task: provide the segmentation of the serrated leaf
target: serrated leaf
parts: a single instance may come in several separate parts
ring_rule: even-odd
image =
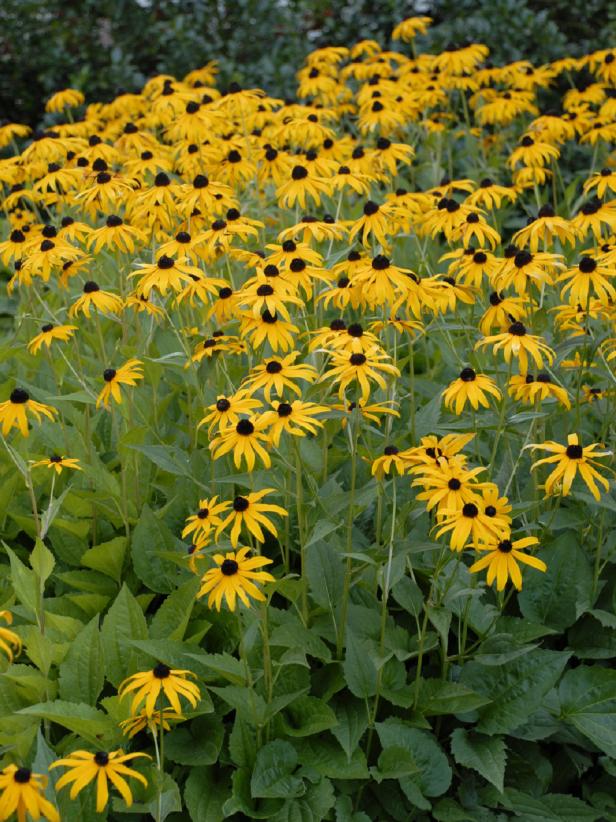
[[[177,586],[181,578],[179,566],[168,558],[163,558],[163,554],[183,556],[182,552],[178,549],[178,542],[174,536],[162,520],[158,519],[148,505],[144,505],[138,522],[131,539],[131,554],[135,572],[143,583],[151,590],[160,593],[171,593]]]
[[[469,712],[488,704],[491,700],[487,697],[472,690],[459,683],[449,682],[433,679],[421,680],[418,710],[425,716],[434,716]]]
[[[506,746],[503,739],[495,736],[491,737],[473,733],[462,728],[456,728],[452,734],[451,741],[451,748],[454,758],[458,764],[474,770],[493,785],[501,794],[503,791],[506,760]]]
[[[342,699],[336,700],[333,705],[338,723],[331,731],[339,743],[349,759],[358,745],[361,738],[368,727],[369,719],[365,702],[346,696]]]
[[[45,545],[41,539],[36,539],[34,547],[29,558],[30,565],[38,577],[42,586],[51,575],[55,566],[55,559],[51,551]]]
[[[139,670],[144,661],[143,655],[131,644],[131,640],[147,640],[148,632],[145,617],[139,605],[127,586],[123,586],[104,619],[101,631],[101,636],[106,663],[106,676],[116,688],[124,678]]]
[[[192,768],[184,786],[184,799],[192,822],[221,822],[225,817],[223,806],[230,793],[230,786],[224,781],[218,781],[219,773],[216,768]]]
[[[150,625],[150,634],[153,639],[168,639],[182,641],[195,603],[195,597],[200,585],[199,579],[195,577],[188,580],[180,586],[167,597],[155,614]]]
[[[375,696],[377,685],[377,669],[370,653],[368,644],[357,637],[353,631],[347,629],[346,640],[346,648],[343,668],[346,681],[349,689],[354,696],[364,698]]]
[[[18,713],[23,715],[34,716],[53,722],[81,736],[92,744],[100,747],[102,739],[107,740],[116,739],[121,735],[112,720],[106,715],[92,706],[81,703],[58,700],[37,704],[21,709]]]
[[[84,701],[91,705],[95,705],[104,684],[105,663],[102,644],[98,625],[99,619],[97,614],[83,629],[72,642],[59,670],[59,694],[61,699],[68,701],[77,700]]]
[[[260,798],[280,798],[289,799],[301,796],[305,791],[304,783],[300,777],[292,775],[298,763],[298,756],[294,747],[288,742],[278,739],[262,747],[258,752],[250,783],[252,797]]]
[[[109,541],[91,548],[84,552],[81,558],[81,565],[100,572],[120,583],[127,543],[126,537],[117,537]]]
[[[612,758],[616,758],[616,670],[599,667],[580,666],[566,672],[559,686],[561,720],[571,724],[601,750]]]
[[[294,700],[284,711],[282,721],[286,735],[294,737],[306,737],[333,728],[338,722],[334,711],[324,702],[316,697],[306,695]]]
[[[421,808],[421,796],[439,796],[446,792],[451,783],[452,773],[447,758],[432,734],[409,726],[401,720],[391,718],[375,724],[379,739],[383,748],[404,747],[418,766],[419,772],[409,777],[402,777],[402,786],[407,796],[413,796],[412,801]]]

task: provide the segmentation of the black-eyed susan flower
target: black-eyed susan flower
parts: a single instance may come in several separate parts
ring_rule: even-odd
[[[610,191],[616,194],[616,169],[611,169],[606,167],[593,174],[584,182],[583,188],[585,195],[594,189],[598,197],[602,198]]]
[[[524,373],[528,371],[528,361],[529,355],[539,369],[543,366],[544,358],[550,364],[554,361],[555,353],[539,336],[528,334],[526,327],[520,321],[511,324],[506,332],[500,334],[489,336],[477,342],[475,348],[492,344],[494,353],[500,350],[503,351],[505,362],[510,363],[513,357],[518,359],[520,370]]]
[[[301,391],[295,381],[300,379],[312,383],[317,379],[318,374],[315,368],[307,364],[294,364],[300,352],[294,351],[282,358],[273,357],[253,368],[243,382],[250,396],[259,390],[263,389],[266,401],[270,403],[273,390],[278,397],[282,397],[286,389],[301,397]]]
[[[136,247],[144,245],[147,241],[147,237],[142,230],[124,221],[122,217],[112,214],[107,217],[104,225],[90,233],[88,240],[89,248],[94,254],[98,254],[102,249],[109,249],[128,254],[134,254]]]
[[[123,733],[131,739],[143,730],[147,729],[154,735],[158,732],[162,724],[163,731],[167,731],[171,730],[171,726],[170,722],[176,722],[183,721],[185,717],[171,708],[163,708],[162,711],[157,711],[149,716],[144,708],[133,716],[121,721],[119,725]]]
[[[187,517],[186,524],[182,532],[182,539],[191,534],[193,542],[200,541],[204,538],[208,537],[213,528],[219,526],[222,522],[221,514],[225,512],[232,504],[228,501],[219,501],[217,495],[209,499],[203,499],[199,500],[199,507],[196,513]]]
[[[263,528],[277,538],[278,531],[267,514],[277,514],[281,516],[288,516],[287,511],[279,505],[261,501],[268,495],[276,491],[272,488],[268,488],[245,495],[237,495],[232,502],[232,509],[218,527],[216,533],[216,540],[227,527],[231,524],[230,540],[233,547],[237,546],[242,527],[244,525],[256,540],[263,543],[265,539]]]
[[[471,566],[469,572],[474,573],[487,569],[487,584],[492,585],[496,580],[498,591],[503,591],[509,578],[518,591],[522,589],[522,576],[518,563],[520,562],[543,572],[547,571],[547,565],[541,560],[529,554],[522,552],[527,548],[538,544],[539,540],[535,537],[527,537],[512,541],[509,537],[499,539],[492,539],[486,543],[474,545],[476,551],[487,552]]]
[[[387,445],[383,450],[383,454],[372,461],[371,470],[372,475],[381,480],[395,469],[400,476],[408,470],[409,464],[404,458],[404,454],[396,445]]]
[[[425,489],[417,495],[417,499],[425,501],[428,512],[436,507],[438,513],[449,512],[461,509],[468,502],[480,503],[479,495],[484,483],[478,482],[477,478],[485,469],[481,467],[470,469],[466,468],[464,459],[459,456],[452,456],[448,458],[441,456],[428,463],[418,463],[410,469],[411,473],[421,475],[412,481],[412,487],[419,487]]]
[[[323,374],[321,380],[331,379],[334,383],[338,384],[338,395],[342,400],[348,386],[356,384],[360,387],[360,398],[365,403],[369,398],[372,390],[371,381],[375,382],[382,390],[386,390],[386,383],[385,376],[392,377],[400,377],[400,370],[389,361],[390,357],[379,347],[374,347],[362,352],[333,352],[330,369]]]
[[[551,205],[547,204],[540,208],[536,218],[530,220],[527,226],[515,233],[511,241],[522,249],[527,244],[531,253],[536,253],[542,244],[545,249],[551,245],[556,237],[563,246],[567,244],[574,246],[576,242],[576,232],[567,220],[556,215]]]
[[[32,468],[44,466],[55,471],[59,476],[64,469],[82,470],[78,459],[74,458],[65,457],[57,455],[53,455],[49,457],[32,463]]]
[[[6,437],[13,427],[18,428],[24,437],[29,436],[28,423],[28,412],[32,414],[37,422],[41,422],[42,416],[52,420],[58,411],[50,406],[37,402],[31,398],[27,390],[17,387],[11,393],[9,399],[0,404],[0,421],[2,425],[2,435]]]
[[[324,178],[313,174],[305,165],[295,164],[285,182],[277,188],[276,195],[282,208],[292,207],[297,204],[300,208],[305,209],[309,199],[318,206],[321,202],[322,197],[331,191],[331,183]]]
[[[133,799],[131,790],[125,777],[136,779],[147,788],[147,781],[144,776],[134,769],[127,766],[126,763],[138,757],[150,758],[148,754],[138,752],[125,755],[121,748],[111,752],[99,751],[95,753],[83,750],[77,750],[51,764],[48,768],[64,767],[68,769],[61,775],[56,784],[56,790],[60,790],[67,785],[71,785],[70,798],[74,800],[85,787],[96,780],[96,812],[101,813],[105,808],[109,799],[109,781],[118,791],[129,808],[132,804]]]
[[[345,414],[341,422],[343,428],[345,428],[351,415],[358,412],[361,418],[380,426],[382,421],[382,416],[386,415],[394,417],[400,417],[399,411],[392,407],[392,404],[387,402],[375,403],[366,403],[360,400],[348,402],[344,404],[332,404],[331,409]]]
[[[10,662],[21,653],[22,647],[22,643],[20,637],[13,631],[6,627],[0,626],[0,649],[6,656]],[[13,618],[11,612],[3,609],[0,613],[0,619],[6,623],[11,626]]]
[[[616,276],[616,271],[608,266],[602,265],[595,258],[583,255],[577,267],[569,269],[558,277],[559,282],[567,282],[561,292],[561,297],[569,299],[575,305],[587,306],[591,296],[595,296],[600,300],[606,302],[616,301],[616,290],[608,278]]]
[[[407,43],[412,41],[418,34],[425,34],[433,18],[426,16],[417,16],[405,19],[394,28],[392,32],[392,39],[396,40],[400,39]]]
[[[237,597],[246,607],[250,607],[250,597],[258,601],[265,601],[266,597],[254,583],[272,582],[276,579],[268,572],[255,570],[272,563],[272,559],[259,555],[248,558],[250,548],[242,548],[235,552],[229,552],[224,555],[215,553],[212,558],[217,565],[205,573],[201,580],[202,584],[197,596],[199,598],[208,594],[208,607],[215,607],[219,612],[224,598],[230,610],[235,611]]]
[[[222,430],[236,425],[240,419],[240,415],[250,416],[256,409],[262,406],[262,401],[253,397],[245,390],[239,390],[233,394],[226,396],[222,394],[218,395],[215,403],[207,407],[208,413],[200,420],[198,427],[208,424],[209,434],[215,429]]]
[[[96,404],[97,409],[101,405],[108,410],[111,398],[120,405],[122,401],[122,395],[120,389],[121,385],[135,386],[139,380],[143,380],[143,367],[140,360],[134,358],[129,360],[118,369],[108,368],[103,372],[103,379],[105,384],[98,396]]]
[[[489,407],[489,400],[486,394],[490,394],[498,400],[502,397],[501,392],[491,378],[484,374],[479,374],[469,367],[465,367],[460,373],[458,378],[448,385],[443,394],[444,401],[447,408],[454,410],[456,414],[460,415],[468,402],[475,411],[481,406],[485,408]]]
[[[66,108],[74,108],[83,104],[85,99],[84,94],[78,89],[66,88],[53,94],[47,101],[45,105],[45,111],[53,113],[57,113],[62,111]]]
[[[133,716],[137,714],[140,708],[144,709],[146,715],[150,716],[156,711],[160,711],[165,707],[162,703],[162,699],[168,700],[170,706],[176,713],[181,714],[181,709],[180,697],[185,698],[195,709],[201,697],[200,688],[188,678],[196,676],[190,671],[181,669],[171,669],[163,663],[159,663],[150,670],[137,673],[130,676],[121,683],[118,689],[118,694],[121,701],[129,694],[133,694],[130,711]]]
[[[81,312],[89,319],[93,307],[103,314],[109,314],[113,313],[120,314],[124,305],[122,298],[115,294],[101,289],[99,285],[93,281],[89,281],[84,284],[82,296],[77,299],[69,309],[68,314],[70,317],[74,317]]]
[[[381,205],[369,199],[363,206],[363,215],[357,220],[352,222],[349,234],[349,241],[353,241],[356,235],[365,246],[369,247],[373,239],[385,248],[389,245],[389,238],[395,231],[392,220],[393,212],[393,205],[388,202]]]
[[[9,764],[0,771],[0,820],[10,820],[14,815],[18,822],[24,822],[28,817],[37,820],[42,817],[52,822],[60,822],[60,816],[57,810],[44,795],[48,780],[45,775],[34,773],[28,768]]]
[[[466,502],[462,507],[455,510],[443,509],[436,534],[438,538],[448,533],[449,537],[451,551],[461,551],[470,544],[485,543],[506,536],[508,532],[508,522],[496,516],[487,516],[475,502]]]
[[[54,325],[49,323],[42,326],[40,332],[28,342],[28,351],[32,354],[37,354],[43,345],[50,349],[53,340],[57,340],[65,342],[72,338],[77,326],[71,325]]]
[[[239,469],[243,459],[248,471],[253,471],[258,457],[265,467],[271,467],[271,457],[264,446],[270,444],[270,438],[266,430],[266,425],[261,416],[254,415],[248,419],[241,419],[235,426],[220,430],[217,437],[210,442],[209,447],[215,460],[233,451],[233,459],[235,467]]]
[[[616,228],[616,201],[611,201],[607,203],[603,203],[597,199],[593,199],[583,205],[579,211],[571,220],[571,226],[576,231],[579,238],[584,239],[590,232],[598,243],[601,241],[604,226],[612,233]]]
[[[540,402],[550,397],[554,398],[568,410],[571,406],[571,401],[565,388],[553,382],[549,374],[545,372],[540,372],[535,376],[531,374],[512,376],[509,382],[508,391],[513,398],[528,405],[533,405],[538,401]]]
[[[495,291],[490,293],[488,298],[489,306],[481,317],[479,324],[479,329],[481,333],[487,336],[495,328],[502,332],[504,331],[511,325],[512,321],[521,321],[526,315],[526,304],[522,297],[517,297],[507,296],[501,293]]]
[[[291,402],[275,401],[271,410],[265,412],[260,416],[275,447],[279,446],[281,436],[283,432],[296,436],[303,437],[308,433],[316,435],[319,428],[323,427],[323,422],[315,416],[329,411],[328,407],[300,400],[295,400]]]
[[[544,450],[554,455],[540,460],[532,464],[531,470],[535,470],[539,466],[544,464],[555,465],[554,469],[545,482],[544,488],[547,496],[559,493],[563,496],[568,496],[575,478],[578,472],[595,499],[600,501],[601,493],[597,485],[598,481],[603,487],[606,493],[609,489],[609,481],[597,471],[597,467],[605,467],[596,459],[602,457],[609,456],[612,452],[608,450],[597,450],[603,447],[597,443],[581,446],[578,434],[568,434],[566,445],[551,441],[532,444],[528,446],[532,450]]]
[[[154,288],[164,296],[169,290],[180,292],[184,284],[189,283],[194,277],[197,281],[201,280],[204,276],[201,270],[195,266],[189,265],[182,261],[177,261],[165,255],[161,255],[155,264],[140,264],[140,270],[130,273],[129,277],[139,277],[138,284],[138,290],[148,297]]]

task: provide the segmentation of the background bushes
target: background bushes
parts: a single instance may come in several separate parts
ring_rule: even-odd
[[[351,0],[335,3],[326,0],[65,0],[2,0],[0,7],[0,121],[39,122],[43,100],[55,90],[69,85],[84,89],[89,100],[109,100],[121,90],[137,91],[148,77],[163,71],[180,76],[213,58],[220,58],[221,80],[223,86],[231,80],[263,88],[276,95],[293,95],[298,64],[309,50],[320,45],[350,43],[371,36],[386,45],[394,24],[412,14],[430,14],[436,22],[421,47],[439,49],[450,43],[470,39],[488,43],[496,62],[527,58],[539,63],[561,56],[586,53],[612,44],[616,35],[616,4],[598,0],[417,0],[408,3],[391,0]]]

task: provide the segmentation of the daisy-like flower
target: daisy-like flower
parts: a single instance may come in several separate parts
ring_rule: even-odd
[[[392,40],[401,40],[408,43],[413,41],[417,34],[425,34],[429,26],[432,22],[432,18],[425,16],[417,16],[405,19],[394,28],[392,32]]]
[[[514,375],[509,382],[508,393],[515,399],[523,402],[528,405],[534,405],[537,400],[542,401],[549,397],[553,397],[565,407],[569,409],[571,406],[571,402],[567,393],[566,389],[552,382],[549,374],[544,372],[539,372],[536,377],[531,374],[523,375]]]
[[[495,291],[490,293],[489,298],[489,306],[481,317],[479,324],[479,329],[481,333],[487,336],[493,328],[497,328],[501,332],[506,330],[510,326],[512,321],[520,321],[526,316],[526,307],[524,299],[520,297],[509,297]]]
[[[69,309],[68,313],[69,317],[74,317],[81,311],[88,319],[90,315],[93,306],[100,312],[104,314],[116,313],[117,314],[121,313],[124,304],[122,298],[110,292],[101,289],[99,285],[93,281],[89,281],[84,284],[82,296],[77,299]]]
[[[294,380],[300,379],[313,383],[317,379],[318,373],[314,367],[307,364],[293,365],[300,353],[295,351],[282,358],[273,357],[265,362],[254,367],[242,383],[247,388],[247,392],[251,395],[263,388],[266,401],[270,403],[273,390],[279,398],[283,396],[286,388],[301,397],[301,391]]]
[[[314,435],[318,433],[318,429],[323,427],[323,421],[315,419],[315,415],[325,413],[329,410],[326,406],[300,400],[296,400],[292,402],[273,402],[273,409],[262,414],[261,419],[268,429],[268,433],[274,446],[278,448],[282,433],[286,432],[292,435],[302,437],[306,436],[306,432]]]
[[[333,352],[332,357],[332,368],[323,374],[321,381],[331,379],[339,385],[338,396],[342,399],[349,385],[357,383],[361,391],[361,399],[364,403],[369,399],[372,388],[370,381],[373,380],[382,390],[386,390],[386,381],[384,375],[399,377],[400,373],[399,369],[389,361],[391,357],[378,347],[374,347],[364,352]]]
[[[357,402],[354,401],[343,404],[335,404],[331,406],[331,410],[340,412],[346,415],[341,422],[342,428],[345,428],[351,415],[357,410],[362,418],[379,426],[381,425],[381,418],[384,414],[397,417],[400,417],[400,413],[387,402],[375,403],[365,403],[361,401]]]
[[[394,445],[387,445],[383,450],[383,454],[372,462],[371,472],[378,480],[382,480],[386,474],[390,473],[395,469],[400,476],[408,470],[409,464],[404,457],[404,453]]]
[[[31,354],[37,354],[43,345],[43,344],[50,348],[53,340],[68,341],[73,335],[75,330],[77,330],[77,326],[71,325],[63,325],[55,326],[49,323],[42,326],[40,332],[30,340],[27,346],[28,350]]]
[[[552,244],[554,237],[558,238],[562,245],[569,244],[574,247],[576,240],[576,233],[567,220],[556,215],[551,205],[547,204],[540,208],[537,217],[529,222],[527,226],[516,233],[513,237],[513,243],[522,248],[527,244],[531,253],[536,253],[541,243],[545,248]]]
[[[436,507],[439,514],[459,510],[468,502],[480,503],[479,493],[485,484],[477,481],[478,475],[484,471],[483,466],[468,470],[465,466],[465,458],[458,456],[453,456],[448,459],[441,457],[431,464],[419,464],[411,468],[411,473],[421,473],[420,477],[412,481],[412,486],[426,489],[417,495],[417,499],[425,501],[428,512]]]
[[[528,334],[525,326],[520,322],[514,322],[506,332],[486,337],[476,343],[475,348],[479,348],[488,345],[493,345],[493,352],[503,351],[505,362],[509,363],[513,357],[518,358],[520,370],[526,373],[528,369],[528,360],[530,356],[538,368],[543,367],[544,357],[551,366],[555,356],[555,352],[539,336]]]
[[[233,547],[237,547],[241,530],[244,525],[256,540],[261,543],[265,542],[265,536],[263,532],[263,528],[277,538],[279,532],[267,514],[277,514],[281,516],[288,516],[287,511],[281,506],[261,501],[270,493],[276,493],[274,488],[266,488],[243,496],[239,495],[234,498],[232,505],[232,509],[218,527],[214,538],[218,540],[220,534],[231,524],[230,540]]]
[[[595,295],[600,300],[606,302],[616,302],[616,290],[607,278],[613,277],[615,273],[614,269],[600,264],[597,260],[589,256],[583,256],[577,267],[566,271],[558,277],[558,282],[567,281],[561,292],[561,297],[569,299],[575,305],[587,306],[591,294]]]
[[[536,537],[527,537],[513,541],[508,538],[490,540],[487,544],[478,544],[474,546],[477,551],[483,551],[488,552],[473,564],[469,570],[472,574],[487,569],[487,583],[491,586],[496,579],[498,591],[503,591],[509,578],[519,592],[522,588],[522,576],[518,563],[521,562],[543,572],[547,571],[547,565],[541,560],[531,555],[522,552],[523,550],[533,545],[537,545],[539,541]]]
[[[227,501],[218,502],[218,496],[217,495],[209,499],[201,499],[199,502],[199,508],[196,514],[189,516],[186,520],[186,525],[183,530],[181,535],[183,539],[191,533],[193,542],[200,542],[207,538],[213,528],[219,526],[222,522],[220,514],[226,512],[231,503]]]
[[[366,246],[370,245],[372,236],[382,247],[387,247],[389,243],[388,237],[395,233],[395,227],[392,219],[394,206],[390,203],[380,204],[368,199],[363,208],[363,215],[357,220],[352,223],[348,238],[351,243],[358,234],[362,243]]]
[[[180,697],[185,698],[195,709],[200,699],[201,695],[199,687],[187,678],[196,676],[190,671],[181,669],[171,669],[163,663],[159,663],[150,670],[134,674],[125,679],[118,688],[118,695],[122,701],[127,694],[134,694],[130,708],[131,715],[135,716],[142,707],[147,717],[152,716],[155,711],[160,711],[165,707],[160,700],[166,698],[174,711],[178,714],[182,712]]]
[[[459,377],[448,386],[443,393],[444,402],[447,408],[454,410],[457,415],[461,414],[466,404],[470,403],[475,411],[480,405],[485,408],[489,407],[489,401],[486,394],[490,394],[500,401],[502,394],[492,379],[486,375],[476,373],[471,367],[465,367],[460,373]]]
[[[255,409],[262,407],[262,401],[252,397],[246,390],[238,390],[235,394],[227,396],[221,394],[217,396],[216,402],[205,409],[210,412],[199,421],[198,427],[209,423],[208,430],[210,434],[214,429],[222,430],[234,426],[240,421],[240,415],[251,415]]]
[[[77,750],[51,764],[48,768],[66,767],[67,771],[61,775],[56,784],[56,791],[72,783],[69,797],[74,800],[87,785],[96,780],[96,810],[99,814],[105,809],[109,798],[109,780],[118,791],[129,808],[132,804],[133,796],[125,777],[135,778],[147,788],[147,781],[143,775],[126,765],[127,762],[139,757],[151,758],[148,754],[138,753],[124,754],[121,748],[111,752],[98,751],[94,753],[83,750]]]
[[[54,470],[59,476],[64,468],[76,470],[82,470],[78,459],[65,457],[57,455],[53,455],[48,458],[37,461],[32,464],[32,468],[44,466]]]
[[[203,274],[199,268],[187,264],[181,261],[176,261],[172,258],[162,254],[155,264],[141,264],[140,270],[130,273],[129,277],[140,277],[138,284],[138,290],[148,298],[152,289],[156,289],[164,296],[169,289],[178,293],[182,290],[184,284],[192,282],[193,278],[197,281],[203,279]],[[217,287],[213,285],[212,292],[217,291]]]
[[[6,436],[13,427],[18,428],[25,438],[29,435],[27,415],[29,411],[39,423],[43,416],[52,420],[58,411],[50,406],[32,400],[28,392],[21,388],[15,388],[7,401],[0,403],[0,421],[2,425],[2,435]]]
[[[202,578],[202,584],[197,596],[199,598],[208,594],[208,607],[215,607],[219,612],[224,598],[230,610],[235,611],[237,597],[246,607],[250,607],[250,598],[264,602],[266,598],[254,582],[271,582],[276,580],[269,572],[254,570],[272,563],[271,559],[259,555],[248,558],[249,548],[245,547],[236,552],[228,552],[224,557],[221,553],[212,556],[217,566],[207,571]]]
[[[313,175],[304,165],[296,164],[292,169],[287,181],[277,188],[276,193],[281,208],[293,207],[297,203],[301,209],[305,209],[309,197],[318,207],[323,195],[329,194],[332,185],[327,179]]]
[[[57,113],[62,111],[66,108],[74,108],[83,104],[85,99],[84,94],[80,91],[76,89],[67,88],[53,94],[47,101],[45,105],[45,111],[53,113]]]
[[[56,808],[45,797],[44,793],[48,780],[46,776],[34,773],[26,767],[18,767],[14,764],[9,764],[0,773],[0,820],[9,820],[15,814],[18,822],[25,822],[26,818],[38,819],[42,816],[50,822],[60,822],[60,816]]]
[[[0,649],[7,657],[10,663],[13,661],[14,657],[20,655],[22,648],[22,643],[20,637],[13,631],[5,627],[0,626]],[[3,609],[0,613],[0,620],[3,620],[6,624],[11,625],[13,618],[11,612]]]
[[[122,397],[120,389],[120,385],[136,386],[138,380],[143,380],[143,367],[141,361],[133,358],[129,360],[118,369],[108,368],[103,372],[103,377],[105,384],[98,396],[96,406],[98,409],[101,405],[108,410],[111,398],[120,405],[122,401]]]
[[[270,444],[270,437],[265,431],[266,425],[261,417],[254,416],[250,419],[241,419],[235,426],[220,430],[218,435],[209,445],[213,459],[217,459],[232,451],[235,468],[239,468],[244,458],[248,472],[254,471],[257,456],[266,468],[271,467],[271,458],[264,446]]]
[[[603,467],[601,463],[597,462],[597,458],[612,455],[610,450],[599,450],[602,446],[596,443],[585,446],[580,445],[578,434],[569,434],[565,445],[552,441],[529,445],[527,448],[544,450],[554,455],[540,460],[532,464],[531,470],[535,470],[539,466],[545,464],[555,465],[554,469],[546,480],[544,488],[547,496],[558,493],[568,497],[573,482],[578,472],[595,499],[599,502],[601,495],[596,480],[603,486],[605,492],[609,491],[609,481],[595,469]]]
[[[104,248],[114,249],[122,253],[134,254],[135,248],[147,243],[147,237],[143,231],[127,223],[120,217],[116,215],[109,215],[106,219],[105,225],[93,231],[88,238],[89,249],[96,255]]]
[[[185,717],[171,708],[163,708],[162,712],[158,711],[149,716],[144,708],[138,713],[120,722],[119,725],[123,732],[130,740],[138,733],[146,728],[154,735],[160,727],[162,713],[162,727],[165,732],[171,729],[170,721],[178,722],[183,721]]]
[[[454,510],[443,509],[442,514],[442,519],[438,526],[437,538],[449,533],[451,551],[462,551],[471,541],[473,544],[489,542],[495,539],[499,539],[508,533],[508,525],[505,520],[495,516],[487,516],[475,502],[467,502],[460,509]]]

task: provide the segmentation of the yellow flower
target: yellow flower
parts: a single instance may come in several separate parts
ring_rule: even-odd
[[[218,540],[219,536],[229,524],[232,524],[230,539],[233,548],[237,547],[242,526],[245,525],[254,538],[261,543],[265,542],[264,528],[274,536],[278,536],[277,528],[266,514],[274,513],[283,516],[288,516],[287,511],[280,506],[270,503],[260,502],[264,497],[276,490],[271,488],[266,488],[243,496],[239,495],[234,498],[232,505],[232,510],[218,527],[214,538]]]
[[[219,526],[222,522],[220,514],[225,512],[231,504],[227,501],[217,502],[218,497],[217,495],[209,499],[200,499],[197,513],[188,517],[184,528],[181,535],[184,538],[192,533],[193,542],[200,541],[204,538],[207,538],[213,527]]]
[[[265,399],[270,403],[272,391],[275,391],[277,396],[281,397],[286,388],[301,397],[301,391],[294,381],[300,379],[313,383],[317,378],[318,374],[315,368],[307,364],[294,365],[295,360],[299,356],[299,352],[295,351],[282,358],[272,357],[265,362],[254,367],[242,383],[248,388],[247,393],[252,394],[263,387]]]
[[[30,769],[10,764],[0,771],[0,820],[9,820],[15,813],[19,822],[25,822],[26,818],[39,819],[41,815],[50,822],[60,822],[60,816],[57,810],[44,796],[44,791],[48,781],[46,776],[34,773]]]
[[[520,322],[513,322],[507,332],[486,337],[475,345],[475,349],[492,343],[494,352],[503,349],[505,362],[510,363],[513,356],[518,358],[520,370],[527,373],[529,355],[539,369],[543,366],[544,357],[550,365],[553,361],[556,353],[538,336],[528,334],[525,326]]]
[[[217,427],[219,431],[235,425],[239,422],[241,414],[250,415],[253,410],[262,406],[262,401],[251,397],[246,390],[238,390],[235,394],[227,396],[219,394],[215,403],[207,407],[208,414],[200,420],[198,427],[209,423],[208,432],[210,433]]]
[[[123,732],[130,739],[134,737],[139,732],[147,728],[152,734],[156,734],[161,724],[161,712],[159,711],[149,716],[143,708],[139,713],[120,722],[119,725]],[[170,708],[163,708],[162,713],[162,726],[164,731],[169,731],[171,728],[169,721],[182,721],[186,718]]]
[[[247,558],[250,548],[241,548],[237,553],[229,552],[224,556],[220,554],[214,554],[213,559],[217,567],[208,570],[202,578],[202,585],[197,595],[199,598],[209,593],[208,602],[209,607],[215,606],[219,612],[224,597],[230,610],[235,611],[237,596],[246,607],[250,607],[249,596],[259,601],[265,601],[265,597],[253,582],[268,582],[275,581],[274,577],[267,572],[254,570],[272,562],[269,558],[261,556]]]
[[[522,589],[522,577],[518,563],[519,561],[543,572],[547,570],[547,564],[533,556],[523,553],[523,549],[538,544],[539,540],[535,537],[528,537],[513,541],[508,538],[491,540],[486,544],[475,545],[476,550],[489,552],[471,566],[469,570],[473,574],[488,567],[487,582],[490,586],[496,579],[498,591],[503,591],[509,577],[518,591]]]
[[[39,423],[42,416],[52,419],[58,412],[52,407],[32,400],[28,392],[21,388],[15,388],[7,401],[0,403],[0,422],[2,422],[2,435],[6,436],[13,427],[18,428],[24,437],[29,437],[27,413],[31,412]]]
[[[371,390],[370,380],[374,380],[382,389],[386,389],[384,374],[396,377],[400,377],[400,370],[394,365],[385,361],[391,358],[378,347],[373,347],[364,353],[360,352],[351,353],[345,352],[334,352],[332,356],[332,368],[323,375],[322,380],[330,379],[339,384],[338,396],[342,399],[348,386],[353,383],[358,383],[361,390],[361,400],[365,403],[370,396]]]
[[[81,311],[89,319],[92,305],[103,314],[116,313],[121,313],[124,304],[122,298],[112,293],[100,289],[100,287],[95,281],[89,281],[84,284],[82,296],[75,301],[68,311],[68,316],[73,317]]]
[[[557,464],[545,483],[546,495],[552,495],[562,484],[562,496],[569,495],[572,484],[578,471],[595,499],[599,502],[601,495],[595,480],[603,486],[605,492],[609,491],[609,481],[598,472],[594,466],[603,467],[595,458],[612,455],[610,450],[598,451],[601,446],[596,443],[586,446],[580,445],[578,434],[569,434],[566,446],[553,441],[547,441],[541,444],[532,444],[526,447],[547,451],[555,455],[539,460],[532,465],[531,471],[543,464]]]
[[[239,469],[243,457],[249,472],[254,470],[257,455],[265,467],[271,467],[271,459],[268,451],[263,447],[271,442],[268,434],[263,430],[266,426],[262,418],[254,416],[250,419],[241,419],[234,427],[230,427],[220,431],[218,436],[209,445],[213,459],[217,459],[233,450],[234,466]]]
[[[486,375],[476,373],[471,367],[465,367],[460,373],[459,377],[448,386],[443,393],[445,405],[459,415],[469,402],[475,411],[480,405],[486,408],[490,406],[486,393],[490,394],[500,401],[502,395],[492,379]]]
[[[14,632],[7,628],[0,626],[0,649],[7,657],[10,663],[13,661],[15,655],[20,655],[22,648],[22,643],[20,637]],[[4,620],[8,625],[12,624],[12,614],[6,610],[0,611],[0,619]]]
[[[74,800],[87,785],[96,780],[96,812],[101,813],[105,808],[109,798],[108,780],[118,790],[128,807],[132,806],[133,796],[125,777],[135,778],[147,788],[147,780],[137,771],[128,767],[125,763],[138,757],[152,758],[144,753],[125,754],[119,749],[112,752],[98,751],[94,753],[83,750],[74,751],[66,757],[55,761],[48,767],[52,769],[60,766],[68,769],[56,782],[56,791],[71,783],[70,798]]]
[[[46,324],[41,327],[40,333],[30,340],[28,344],[28,351],[32,354],[37,354],[44,343],[49,349],[53,340],[68,341],[73,335],[75,330],[77,330],[77,326],[71,325],[65,325],[55,326],[52,324]]]
[[[501,537],[508,533],[508,524],[503,518],[487,515],[481,511],[477,504],[473,502],[467,502],[459,510],[442,510],[443,517],[438,526],[437,538],[449,532],[451,551],[462,551],[468,544],[470,540],[473,544],[489,542]]]
[[[57,455],[52,455],[51,457],[37,461],[32,464],[32,468],[43,466],[54,469],[59,476],[65,467],[66,468],[77,470],[82,470],[78,459],[64,457]]]
[[[73,108],[82,105],[85,99],[84,95],[81,91],[74,89],[68,88],[57,92],[50,97],[46,103],[45,110],[51,113],[57,113],[66,108]]]
[[[103,373],[103,377],[105,385],[98,396],[96,404],[97,409],[102,405],[108,410],[111,397],[119,404],[123,401],[120,389],[120,385],[124,385],[135,386],[139,380],[143,380],[143,367],[141,361],[137,359],[131,359],[118,369],[108,368]]]
[[[130,710],[133,716],[137,714],[139,708],[143,707],[146,715],[150,716],[156,711],[160,711],[164,708],[158,697],[165,697],[169,702],[171,707],[177,714],[181,714],[180,696],[184,697],[195,709],[201,697],[200,688],[186,678],[194,675],[191,671],[179,669],[171,669],[163,663],[158,663],[151,671],[140,672],[130,676],[121,683],[118,689],[118,694],[121,700],[128,694],[136,691],[132,700]]]
[[[329,409],[325,406],[299,400],[291,402],[275,402],[272,410],[264,412],[261,417],[263,424],[268,427],[268,433],[274,446],[278,448],[283,431],[296,436],[302,437],[306,436],[306,432],[316,435],[319,428],[323,428],[323,422],[313,417],[317,414],[326,413]]]

